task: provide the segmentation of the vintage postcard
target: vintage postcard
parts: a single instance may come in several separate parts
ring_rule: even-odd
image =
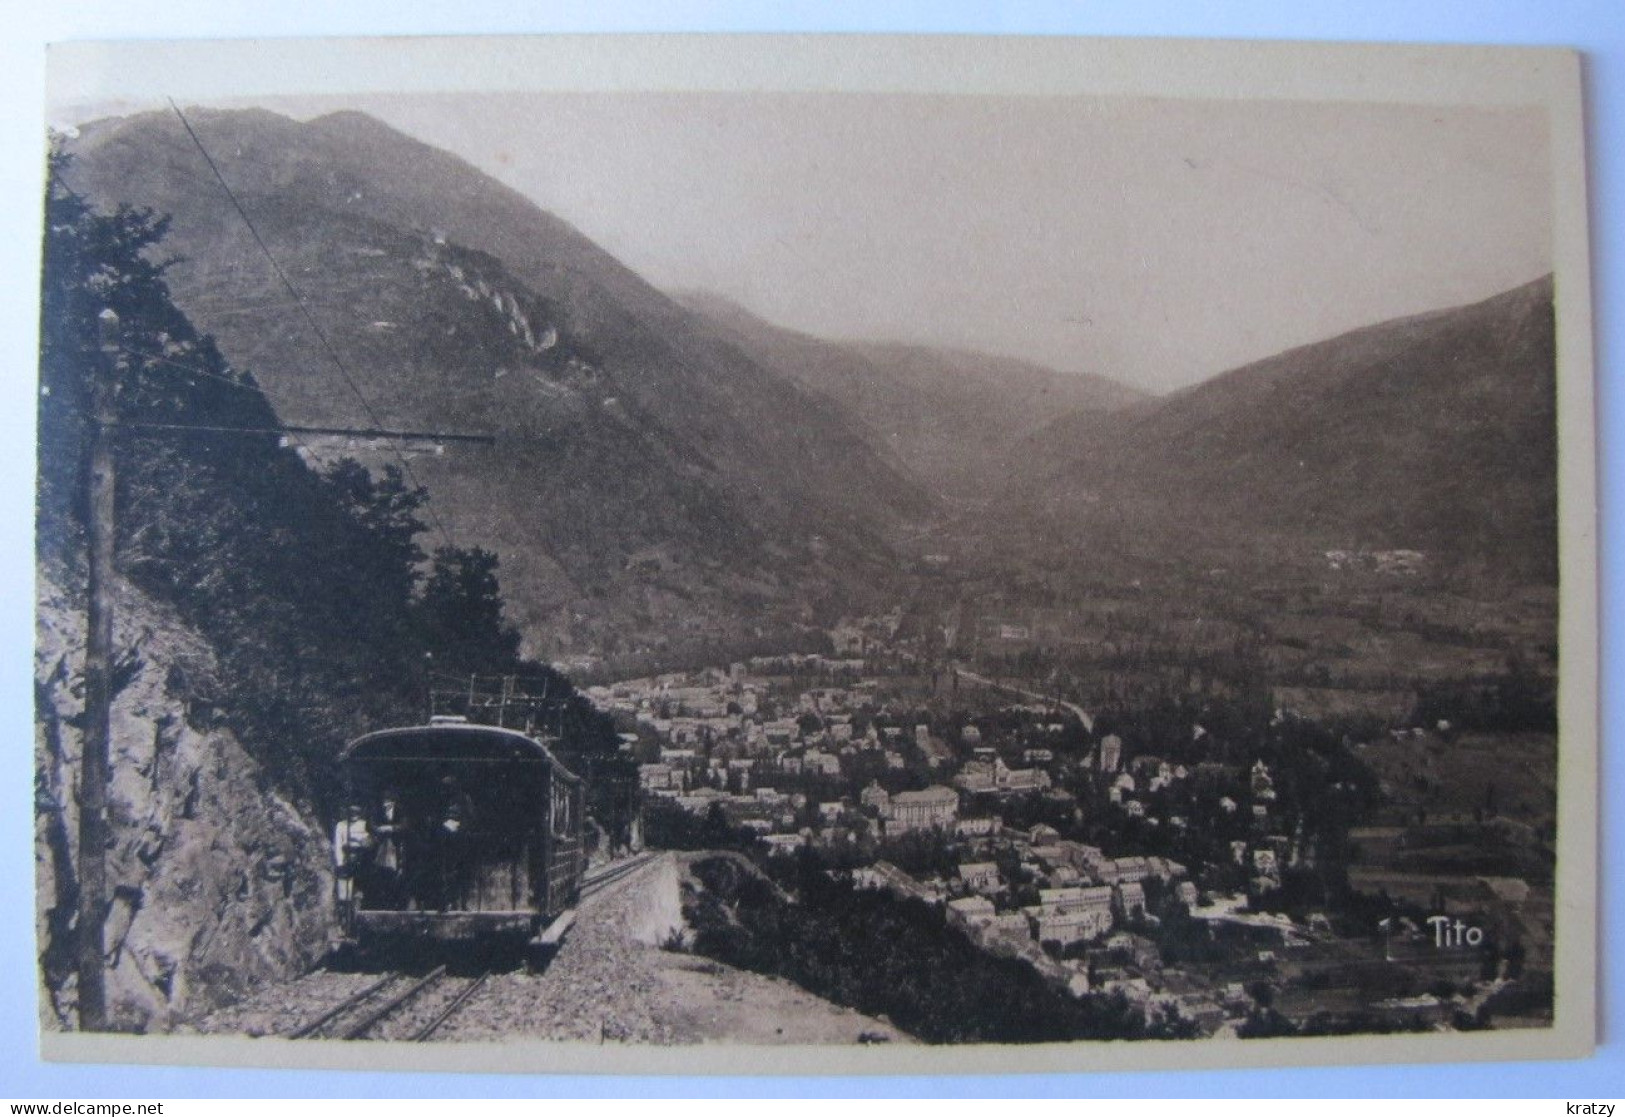
[[[35,778],[39,1021],[51,1059],[419,1069],[940,1073],[1583,1056],[1593,1045],[1597,769],[1592,385],[1579,58],[1553,50],[985,38],[652,36],[60,44],[50,52],[39,412]]]

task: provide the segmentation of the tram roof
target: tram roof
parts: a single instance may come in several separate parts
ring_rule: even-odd
[[[559,761],[544,743],[517,730],[472,723],[447,721],[426,725],[391,728],[368,733],[349,742],[340,755],[340,763],[373,760],[436,761],[481,763],[518,761],[549,764],[566,778],[573,781],[580,779]]]

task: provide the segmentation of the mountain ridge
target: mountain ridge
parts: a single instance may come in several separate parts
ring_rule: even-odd
[[[377,414],[389,422],[429,430],[449,422],[508,435],[500,456],[463,451],[415,461],[439,520],[500,554],[518,589],[522,624],[549,649],[600,644],[616,630],[636,629],[651,640],[686,612],[705,614],[698,630],[751,629],[764,597],[794,615],[891,559],[886,535],[895,524],[930,513],[932,497],[871,449],[838,408],[752,360],[563,221],[467,164],[358,113],[335,114],[302,124],[263,110],[194,110],[189,120]],[[131,203],[174,215],[168,246],[183,258],[169,273],[176,299],[238,365],[250,368],[286,421],[363,423],[358,413],[176,116],[147,114],[87,125],[71,147],[74,185],[101,204]]]
[[[709,292],[681,291],[672,296],[685,307],[707,316],[752,358],[835,402],[861,421],[877,451],[893,454],[917,478],[945,497],[965,499],[983,496],[997,489],[1008,446],[1038,429],[1044,416],[1077,408],[1107,412],[1145,400],[1144,393],[1099,375],[1063,372],[1021,359],[954,347],[865,340],[831,340],[771,323],[736,302]]]
[[[779,326],[713,294],[659,291],[567,222],[465,162],[358,112],[333,113],[303,123],[263,110],[193,110],[189,118],[382,421],[410,428],[492,431],[499,443],[412,459],[451,534],[498,551],[516,615],[536,654],[669,652],[676,646],[730,647],[817,628],[910,577],[907,548],[960,529],[984,552],[1030,547],[1063,556],[1111,546],[1205,565],[1210,553],[1278,543],[1298,554],[1333,548],[1410,548],[1513,577],[1552,578],[1556,554],[1554,349],[1550,277],[1480,303],[1380,323],[1278,354],[1160,398],[1102,377],[964,349],[878,341],[833,341]],[[170,272],[177,302],[262,384],[285,422],[363,422],[176,117],[146,114],[86,125],[73,145],[72,181],[101,204],[128,202],[176,215],[168,245],[185,259]],[[381,465],[380,450],[327,446]]]
[[[1123,506],[1156,493],[1167,505],[1162,527],[1181,517],[1203,532],[1227,520],[1247,530],[1279,530],[1335,546],[1409,547],[1542,579],[1555,575],[1556,528],[1555,355],[1552,278],[1547,276],[1478,302],[1377,323],[1248,364],[1120,416],[1107,428],[1088,415],[1069,415],[1031,438],[1020,457],[1037,464],[1011,488],[1028,512],[1065,521],[1093,518],[1087,507]]]

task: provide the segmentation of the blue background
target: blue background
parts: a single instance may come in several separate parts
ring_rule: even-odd
[[[8,652],[0,662],[0,733],[8,778],[0,792],[0,1040],[0,1096],[53,1098],[263,1096],[752,1096],[999,1095],[1133,1097],[1184,1096],[1504,1096],[1619,1097],[1625,1094],[1621,953],[1607,949],[1610,934],[1623,928],[1621,891],[1606,884],[1617,859],[1610,852],[1625,797],[1613,751],[1621,715],[1611,684],[1618,679],[1618,522],[1614,512],[1625,456],[1611,433],[1625,429],[1624,400],[1614,376],[1625,306],[1625,202],[1625,6],[1605,0],[1403,0],[1050,3],[776,3],[606,0],[533,4],[479,0],[363,0],[346,4],[292,2],[279,5],[220,0],[60,0],[48,10],[9,13],[0,40],[0,192],[0,240],[10,281],[0,288],[0,551],[0,588],[0,627]],[[1603,655],[1602,707],[1601,1038],[1596,1056],[1579,1062],[962,1078],[620,1078],[259,1071],[44,1064],[37,1059],[33,921],[32,790],[22,773],[31,767],[31,593],[31,532],[33,283],[38,241],[43,42],[63,39],[668,30],[673,31],[853,31],[1059,34],[1560,45],[1586,52],[1598,391]]]

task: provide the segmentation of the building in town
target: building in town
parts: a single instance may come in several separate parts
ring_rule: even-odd
[[[952,826],[957,815],[958,794],[950,788],[938,785],[919,791],[902,792],[891,797],[887,813],[888,832],[896,832]]]

